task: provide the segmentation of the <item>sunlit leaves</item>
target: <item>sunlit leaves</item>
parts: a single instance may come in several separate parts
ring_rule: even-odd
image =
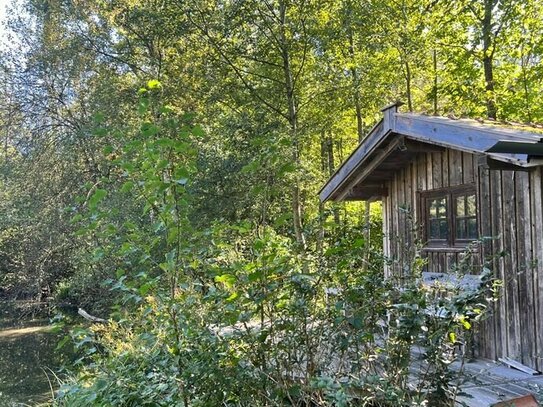
[[[154,79],[147,81],[147,85],[148,89],[152,90],[161,88],[162,86],[161,82],[155,79]]]
[[[97,188],[94,192],[89,199],[88,204],[89,204],[89,208],[94,209],[97,207],[98,203],[104,199],[107,195],[107,191],[103,189]]]

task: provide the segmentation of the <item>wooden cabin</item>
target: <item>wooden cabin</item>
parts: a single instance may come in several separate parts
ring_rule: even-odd
[[[543,371],[543,208],[542,179],[543,135],[510,126],[484,125],[472,120],[460,120],[398,112],[398,103],[383,109],[383,118],[337,170],[320,191],[320,201],[381,200],[383,213],[384,251],[391,261],[385,272],[386,276],[409,275],[408,262],[416,242],[421,242],[423,255],[427,258],[426,273],[447,275],[453,271],[470,242],[485,237],[492,237],[478,248],[470,273],[479,274],[482,259],[494,254],[492,268],[497,278],[503,281],[503,288],[492,317],[484,325],[477,339],[478,356],[495,360],[506,356],[537,371]]]

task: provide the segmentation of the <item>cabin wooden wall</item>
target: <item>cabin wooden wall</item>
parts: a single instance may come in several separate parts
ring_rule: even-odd
[[[481,217],[480,232],[483,236],[491,236],[496,237],[483,246],[483,255],[492,257],[492,266],[497,278],[503,282],[499,300],[494,306],[495,317],[488,320],[482,327],[478,338],[480,354],[491,359],[507,356],[537,370],[543,370],[543,218],[542,195],[542,171],[540,167],[530,171],[515,171],[491,170],[479,167],[479,205]]]
[[[529,171],[516,171],[494,170],[478,166],[477,157],[472,154],[449,149],[436,153],[422,153],[415,156],[409,165],[397,171],[387,184],[388,196],[383,198],[384,248],[391,261],[385,272],[389,276],[409,278],[409,263],[421,231],[419,192],[423,191],[458,185],[473,183],[477,185],[478,205],[478,222],[480,236],[494,237],[480,249],[478,259],[471,264],[471,274],[479,274],[481,267],[481,260],[490,257],[492,266],[497,278],[504,282],[500,297],[493,307],[493,317],[481,324],[476,339],[476,346],[479,356],[495,360],[500,357],[507,356],[538,370],[543,370],[543,231],[542,172],[540,168]],[[452,248],[432,248],[422,252],[427,258],[427,271],[446,272],[459,262],[463,250]],[[500,253],[506,254],[499,258]]]
[[[409,275],[409,263],[412,258],[416,242],[422,243],[421,238],[422,227],[420,217],[420,205],[419,192],[466,184],[475,184],[477,180],[477,159],[473,154],[447,149],[442,152],[417,154],[408,166],[396,172],[393,179],[387,183],[389,195],[383,199],[384,222],[388,235],[385,241],[385,251],[393,260],[387,271],[390,275],[400,276]],[[464,250],[456,248],[433,248],[424,250],[423,254],[427,257],[429,271],[440,272],[446,272],[458,262]]]

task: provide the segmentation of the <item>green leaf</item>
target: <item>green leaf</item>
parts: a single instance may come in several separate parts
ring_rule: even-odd
[[[280,167],[279,171],[279,175],[282,175],[293,172],[296,170],[296,166],[292,163],[287,163]]]
[[[364,246],[364,239],[360,238],[356,239],[355,240],[353,243],[353,248],[360,248]]]
[[[82,220],[83,218],[84,217],[80,214],[76,214],[75,216],[70,219],[71,224],[72,223],[76,223]]]
[[[155,125],[151,123],[147,122],[142,124],[141,129],[142,135],[146,137],[151,137],[159,133],[160,129]]]
[[[241,172],[245,174],[247,173],[254,172],[260,167],[260,162],[256,160],[242,167]]]
[[[103,113],[98,112],[94,114],[92,118],[94,123],[96,124],[100,124],[104,121],[105,117]]]
[[[166,138],[162,138],[155,141],[155,145],[159,147],[169,148],[174,146],[174,141],[171,139]]]
[[[192,129],[192,134],[197,137],[202,137],[205,135],[205,131],[203,129],[200,125],[195,125]]]
[[[165,159],[161,159],[157,162],[156,166],[156,170],[162,170],[168,167],[169,163],[169,160]]]
[[[93,135],[101,137],[106,135],[108,131],[104,128],[94,128],[92,132]]]
[[[141,296],[145,296],[149,291],[152,287],[152,283],[150,282],[148,282],[139,287],[139,293]]]
[[[55,350],[57,350],[57,351],[61,349],[71,340],[70,336],[66,335],[67,336],[64,336],[62,340],[58,342],[57,346],[56,346]]]
[[[173,181],[178,184],[183,186],[187,184],[189,176],[189,173],[187,169],[183,167],[178,167],[174,172],[173,177]]]
[[[223,274],[219,276],[217,276],[215,277],[215,281],[219,283],[223,283],[224,285],[231,288],[236,281],[236,277],[234,275],[230,274]]]
[[[130,192],[133,188],[134,186],[134,182],[130,181],[128,181],[124,183],[121,188],[120,191],[124,193]]]
[[[171,106],[167,105],[160,107],[160,112],[166,114],[172,113],[174,112],[174,108]]]
[[[162,85],[159,80],[154,79],[147,81],[147,85],[148,89],[158,89],[162,87]]]
[[[97,204],[107,196],[107,191],[103,189],[96,189],[96,190],[93,195],[89,198],[89,207],[94,208],[98,205]]]
[[[139,115],[143,115],[146,113],[147,113],[149,105],[149,100],[145,97],[141,97],[143,98],[140,98],[138,106],[138,113]]]
[[[256,271],[248,275],[248,280],[251,282],[253,282],[261,278],[263,274],[262,273],[261,271]]]
[[[260,251],[261,250],[265,247],[265,242],[261,239],[257,239],[256,241],[255,239],[253,246],[254,250]]]
[[[274,224],[275,227],[280,227],[286,224],[289,219],[290,221],[291,216],[292,216],[290,212],[287,212],[278,217],[275,221]]]
[[[134,171],[135,170],[135,166],[131,163],[127,162],[125,162],[121,164],[121,168],[127,172],[128,173],[130,173]]]
[[[173,146],[176,152],[178,152],[182,153],[187,151],[190,147],[191,146],[187,143],[183,141],[174,141]]]
[[[114,150],[112,146],[110,145],[108,145],[103,148],[103,154],[107,156],[107,155],[111,154]]]

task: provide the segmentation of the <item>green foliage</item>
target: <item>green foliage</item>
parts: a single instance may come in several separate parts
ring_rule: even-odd
[[[462,373],[451,370],[450,363],[458,357],[457,344],[464,344],[473,324],[483,316],[491,283],[489,273],[484,273],[481,288],[467,293],[456,287],[426,287],[414,278],[406,285],[383,279],[384,257],[356,230],[329,234],[325,250],[301,250],[295,241],[276,232],[272,226],[253,227],[249,222],[234,223],[216,222],[208,228],[191,228],[191,181],[197,174],[196,128],[186,115],[141,116],[142,123],[118,133],[119,142],[116,164],[120,197],[128,195],[141,209],[140,221],[124,220],[113,204],[115,199],[106,187],[90,190],[85,214],[78,218],[84,232],[100,242],[91,260],[98,267],[116,261],[116,277],[109,280],[110,289],[119,296],[110,323],[72,331],[73,340],[83,356],[78,360],[79,370],[63,383],[54,404],[61,406],[107,405],[209,406],[214,405],[337,405],[376,405],[407,406],[430,402],[434,405],[452,405],[456,395],[455,379]],[[419,380],[409,380],[413,345],[426,349]],[[419,275],[424,263],[415,257],[412,264],[411,275]],[[156,101],[149,100],[148,111],[155,111]],[[376,229],[380,226],[374,218],[369,227]],[[149,98],[152,88],[139,97]]]
[[[59,305],[76,306],[117,321],[107,330],[89,335],[92,353],[81,362],[90,363],[67,384],[59,404],[138,405],[162,403],[213,405],[328,404],[347,405],[352,403],[410,405],[429,398],[430,387],[450,397],[448,364],[455,346],[475,319],[476,300],[451,300],[461,294],[437,292],[414,285],[401,289],[383,281],[379,203],[368,208],[358,203],[320,206],[316,191],[379,118],[378,109],[392,100],[403,99],[413,111],[459,116],[484,117],[492,100],[500,120],[542,122],[541,1],[455,1],[451,4],[423,0],[362,2],[348,0],[311,2],[237,1],[146,2],[141,0],[68,2],[24,1],[10,23],[15,47],[1,53],[0,132],[3,147],[0,162],[0,297],[38,299],[46,287]],[[416,342],[428,345],[428,361],[433,365],[431,385],[411,392],[406,385],[408,347]],[[447,310],[448,318],[433,318],[422,311],[431,306]],[[490,60],[494,78],[491,91],[485,81],[484,62]],[[420,271],[422,261],[411,247],[413,273]],[[493,12],[486,25],[480,17],[486,3]],[[381,363],[388,356],[389,369]]]

